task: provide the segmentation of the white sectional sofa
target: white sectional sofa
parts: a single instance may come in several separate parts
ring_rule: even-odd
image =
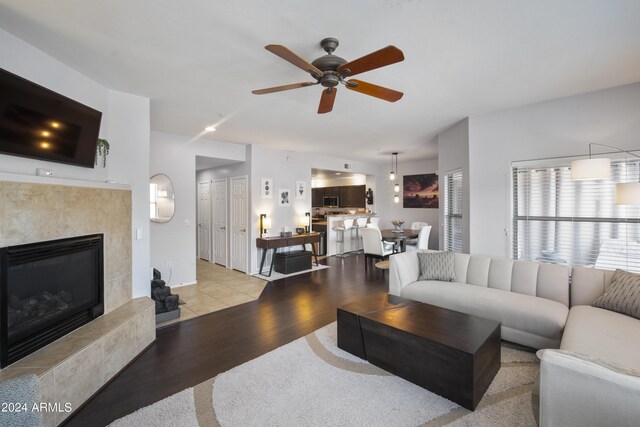
[[[503,339],[538,349],[559,347],[569,310],[569,272],[567,266],[521,261],[464,254],[455,254],[455,282],[433,281],[418,281],[420,273],[418,258],[418,252],[406,252],[390,256],[389,293],[395,295],[498,321],[502,324],[501,331]]]
[[[571,297],[571,307],[559,350],[544,350],[537,352],[541,361],[540,384],[540,426],[640,426],[640,320],[623,314],[591,306],[604,292],[611,283],[614,271],[575,267],[572,272]]]

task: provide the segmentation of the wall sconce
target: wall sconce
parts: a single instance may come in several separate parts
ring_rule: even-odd
[[[260,214],[260,229],[261,237],[266,237],[267,235],[267,230],[271,228],[272,224],[271,223],[271,218],[267,217],[267,214]]]
[[[305,233],[310,233],[311,221],[310,211],[305,213],[306,218]]]
[[[621,149],[617,147],[595,143],[589,143],[589,158],[573,161],[571,164],[571,177],[573,181],[592,180],[602,180],[611,179],[611,160],[608,158],[592,158],[592,146],[598,146],[612,149],[621,152],[629,154],[635,157],[640,158],[639,156],[629,151]],[[615,201],[616,205],[640,205],[640,182],[630,182],[628,183],[617,183],[615,188],[616,194]]]

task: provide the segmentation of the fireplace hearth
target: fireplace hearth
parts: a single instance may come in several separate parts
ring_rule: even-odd
[[[24,357],[96,318],[104,313],[103,294],[104,283],[103,264],[103,234],[92,235],[0,248],[0,367],[4,367]]]

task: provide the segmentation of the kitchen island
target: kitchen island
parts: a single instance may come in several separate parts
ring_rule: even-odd
[[[323,221],[314,221],[311,228],[315,231],[325,231],[326,226],[326,233],[327,257],[341,253],[342,244],[338,242],[342,233],[335,230],[336,227],[342,227],[345,220],[349,221],[354,221],[358,218],[366,218],[368,219],[375,215],[364,213],[358,213],[354,214],[337,214],[327,215]],[[356,238],[356,229],[345,231],[345,237],[344,252],[348,252],[357,250],[359,244]],[[353,232],[353,240],[351,238]]]

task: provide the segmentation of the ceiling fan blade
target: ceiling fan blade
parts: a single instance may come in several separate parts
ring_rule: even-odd
[[[318,114],[324,114],[332,111],[333,106],[335,98],[337,91],[337,87],[328,88],[323,91],[322,94],[318,110]]]
[[[351,76],[375,69],[396,63],[404,60],[403,52],[395,46],[391,45],[369,54],[353,61],[348,62],[338,67],[336,71],[340,72],[343,76]]]
[[[317,82],[304,82],[302,83],[298,83],[280,86],[268,88],[257,90],[253,90],[252,93],[258,95],[271,93],[276,92],[289,90],[303,87],[310,86],[318,84]]]
[[[391,102],[395,102],[402,98],[403,94],[404,93],[362,81],[354,79],[350,79],[345,85],[347,89],[349,89],[358,92],[381,99]]]
[[[323,72],[284,46],[271,44],[266,46],[265,45],[265,49],[298,67],[314,76],[319,78],[323,76]]]

